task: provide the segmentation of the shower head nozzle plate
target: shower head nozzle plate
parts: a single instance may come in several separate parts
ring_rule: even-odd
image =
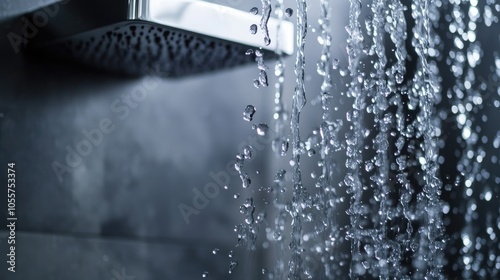
[[[32,40],[28,46],[29,50],[51,54],[62,58],[69,59],[110,71],[136,75],[154,72],[162,76],[176,77],[228,68],[250,62],[254,59],[244,53],[251,48],[261,48],[267,57],[274,57],[276,51],[285,54],[293,54],[293,27],[292,23],[271,18],[268,23],[269,32],[279,39],[277,43],[274,39],[267,47],[263,43],[263,39],[249,33],[249,26],[258,22],[260,18],[250,13],[202,1],[192,0],[136,0],[124,1],[112,0],[114,9],[108,13],[102,9],[94,12],[91,8],[93,1],[72,0],[60,7],[57,15],[49,21],[49,25],[43,28],[43,33]],[[88,18],[84,18],[85,12],[91,13]],[[83,14],[71,15],[71,11]]]

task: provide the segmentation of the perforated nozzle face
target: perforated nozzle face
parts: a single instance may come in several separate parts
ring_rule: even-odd
[[[254,61],[254,55],[245,55],[245,51],[252,47],[231,42],[145,22],[131,21],[110,27],[94,30],[62,39],[37,47],[37,51],[50,54],[65,59],[70,59],[91,66],[106,70],[132,75],[140,75],[152,72],[165,77],[176,77],[228,68]],[[267,52],[268,57],[274,56],[274,52]]]
[[[249,35],[248,27],[260,19],[249,13],[202,1],[184,0],[161,1],[157,0],[110,0],[103,9],[92,10],[93,5],[101,5],[97,0],[73,0],[59,7],[59,13],[49,22],[49,26],[41,29],[42,34],[29,43],[28,49],[37,53],[41,52],[106,70],[133,75],[139,75],[152,72],[165,77],[176,77],[228,68],[254,61],[255,55],[245,55],[247,50],[263,47],[264,56],[269,59],[275,56],[274,50],[279,46],[275,42],[268,46],[262,46],[262,38]],[[280,51],[285,54],[293,53],[293,24],[284,21],[279,29],[277,20],[271,19],[268,23],[274,31],[281,33]],[[76,12],[91,14],[86,17]]]

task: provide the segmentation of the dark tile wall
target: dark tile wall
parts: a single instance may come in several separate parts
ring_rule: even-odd
[[[258,252],[236,254],[241,264],[232,276],[227,273],[229,264],[228,251],[233,250],[237,239],[232,227],[245,219],[238,210],[245,197],[234,199],[233,195],[241,190],[241,183],[236,175],[229,178],[230,190],[218,187],[219,194],[208,200],[208,205],[189,217],[188,224],[178,208],[181,203],[192,207],[196,189],[203,192],[205,185],[215,181],[211,173],[227,172],[227,166],[244,143],[256,135],[240,115],[247,104],[254,104],[258,109],[256,120],[266,123],[270,118],[272,90],[256,90],[251,83],[257,72],[256,65],[178,80],[159,80],[151,77],[129,78],[99,72],[76,65],[29,57],[14,52],[6,36],[19,23],[17,18],[4,19],[0,25],[0,161],[2,182],[6,182],[6,167],[8,162],[16,162],[16,274],[6,272],[7,233],[3,225],[0,234],[0,279],[138,279],[199,279],[204,271],[209,271],[211,279],[257,279],[255,274],[262,265]],[[253,176],[255,189],[266,175],[266,156],[260,155],[252,163],[253,169],[261,170],[261,176]],[[0,202],[2,222],[7,219],[5,194],[3,187]],[[138,102],[128,98],[139,88],[145,92]],[[88,133],[95,143],[86,146]],[[220,248],[220,254],[212,255],[213,248]],[[75,158],[78,148],[83,155]]]

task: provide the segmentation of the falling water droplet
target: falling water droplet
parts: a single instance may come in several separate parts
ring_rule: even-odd
[[[255,210],[255,206],[253,200],[253,198],[250,198],[245,200],[244,204],[240,206],[240,212],[245,215],[245,223],[249,225],[253,224],[254,222],[254,217],[253,215]]]
[[[399,84],[403,83],[404,79],[404,77],[401,73],[397,72],[399,73],[396,73],[395,78],[396,78],[396,82]]]
[[[332,60],[332,69],[336,70],[337,68],[338,70],[339,63],[339,59],[335,58]]]
[[[242,182],[242,187],[244,188],[248,188],[251,184],[251,178],[247,175],[249,174],[243,173],[241,173],[240,176],[240,178]]]
[[[245,159],[251,159],[252,157],[252,149],[253,149],[251,145],[247,145],[244,149],[243,152]]]
[[[285,178],[286,170],[282,169],[280,169],[276,174],[274,178],[274,182],[277,183],[283,182],[284,178]]]
[[[326,72],[324,70],[324,62],[318,62],[316,66],[317,72],[320,76],[325,76],[326,74]]]
[[[288,7],[285,11],[286,18],[287,17],[291,17],[293,14],[293,9],[289,8]]]
[[[366,162],[365,165],[365,169],[367,172],[371,172],[373,170],[374,166],[375,165],[371,162]]]
[[[256,24],[252,24],[250,27],[250,33],[252,34],[256,34],[257,32],[257,26]]]
[[[230,261],[229,270],[230,275],[238,265],[238,262],[233,260],[234,261]]]
[[[268,79],[267,72],[265,70],[261,70],[259,74],[259,81],[262,86],[267,87],[268,87],[269,83],[268,85]]]
[[[259,80],[255,79],[254,79],[253,83],[254,87],[259,88],[260,87],[260,83]]]
[[[208,277],[209,274],[206,270],[204,273],[203,271],[202,277],[204,278]]]
[[[316,154],[315,150],[313,149],[311,149],[307,151],[308,156],[311,157]]]
[[[250,9],[250,13],[254,15],[257,15],[259,11],[257,7],[253,7]]]
[[[254,53],[253,49],[248,49],[245,53],[245,55],[250,55]]]
[[[243,119],[246,121],[252,121],[253,119],[253,117],[256,111],[255,107],[252,105],[247,105],[243,113]]]
[[[264,44],[267,46],[269,46],[271,42],[271,39],[269,37],[265,37],[264,40]]]
[[[281,232],[276,231],[275,233],[274,231],[273,238],[276,240],[281,240],[282,238],[282,237],[280,233]]]
[[[289,142],[285,140],[281,144],[280,154],[281,156],[285,156],[289,148]]]
[[[265,136],[267,133],[269,129],[268,125],[266,124],[258,124],[256,128],[257,134],[261,136]]]
[[[211,252],[215,255],[218,254],[220,250],[217,248],[216,248]]]

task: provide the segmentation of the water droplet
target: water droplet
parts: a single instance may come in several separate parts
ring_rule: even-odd
[[[369,172],[373,170],[374,164],[372,162],[368,162],[365,164],[365,168],[366,172]]]
[[[244,154],[243,152],[245,159],[251,159],[252,157],[252,147],[251,145],[247,145],[244,149]]]
[[[285,11],[286,18],[287,17],[291,17],[293,14],[293,9],[289,8],[288,7]]]
[[[277,183],[283,182],[286,172],[286,170],[282,169],[280,169],[276,174],[274,178],[274,182]]]
[[[204,273],[203,271],[202,277],[204,278],[208,277],[209,274],[206,270]]]
[[[218,254],[220,250],[217,248],[216,248],[211,252],[215,255]]]
[[[248,188],[251,184],[251,180],[249,176],[245,173],[241,173],[240,176],[240,178],[242,182],[242,187],[244,188]]]
[[[332,60],[332,69],[336,70],[337,68],[338,70],[339,63],[339,59],[335,58]]]
[[[250,55],[254,53],[253,49],[248,49],[245,53],[245,55]]]
[[[289,142],[285,140],[281,144],[280,154],[281,156],[285,156],[289,148]]]
[[[252,24],[250,27],[250,33],[252,34],[256,34],[257,32],[257,28],[258,28],[256,24]]]
[[[257,15],[259,11],[257,7],[253,7],[250,9],[250,13],[254,15]]]
[[[316,67],[317,73],[321,76],[325,76],[326,74],[324,66],[324,62],[318,62],[317,65],[317,69]]]
[[[229,270],[230,275],[238,265],[238,262],[233,260],[234,261],[230,261]]]
[[[255,209],[253,198],[248,198],[250,199],[246,199],[244,203],[240,207],[240,213],[244,214],[245,216],[245,223],[249,225],[253,224],[254,222],[254,216],[253,216]]]
[[[465,126],[462,130],[462,135],[463,139],[467,140],[471,135],[471,129],[469,127]]]
[[[404,77],[401,73],[397,72],[399,73],[396,73],[395,78],[397,83],[399,84],[403,83],[404,79]]]
[[[253,83],[254,87],[259,88],[260,88],[260,84],[259,80],[255,79],[254,79]]]
[[[259,81],[262,86],[267,87],[268,87],[269,83],[268,85],[268,79],[267,72],[265,70],[261,70],[259,74]]]
[[[257,134],[261,136],[265,136],[267,133],[269,129],[268,125],[266,124],[258,124],[256,128]]]
[[[235,194],[234,194],[233,198],[236,199],[240,197],[240,195],[241,194],[237,193]]]
[[[280,240],[282,239],[281,233],[277,231],[275,233],[274,231],[273,237],[274,239],[279,241]]]
[[[410,249],[414,252],[418,249],[418,243],[414,242],[413,241],[410,245]]]
[[[255,107],[252,105],[247,105],[243,113],[243,119],[246,121],[252,121],[253,119],[253,117],[256,111]]]
[[[264,39],[264,43],[266,46],[270,45],[271,41],[272,40],[268,37],[265,37]]]
[[[229,259],[230,258],[233,258],[234,252],[231,250],[228,254]]]

